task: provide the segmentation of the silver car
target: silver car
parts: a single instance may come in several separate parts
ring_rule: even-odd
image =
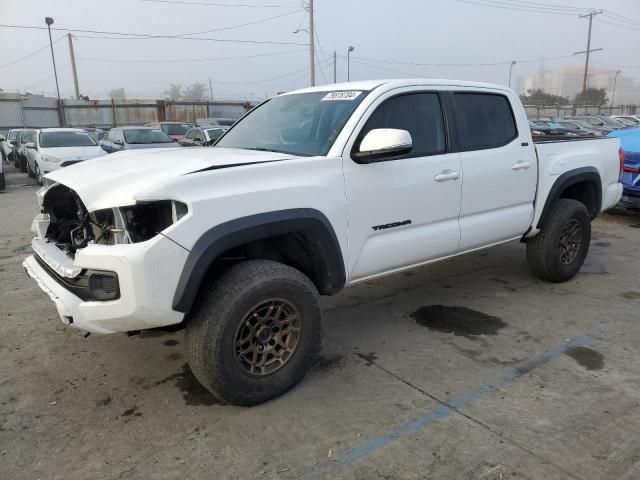
[[[122,127],[112,128],[104,139],[99,143],[107,153],[112,153],[125,150],[136,149],[181,147],[175,142],[165,133],[160,128],[150,127],[135,127]]]

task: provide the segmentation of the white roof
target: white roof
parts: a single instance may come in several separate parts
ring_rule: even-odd
[[[488,83],[459,80],[439,79],[411,78],[407,79],[386,79],[368,80],[329,84],[322,85],[293,91],[284,93],[283,95],[314,92],[352,90],[372,90],[383,85],[389,89],[408,86],[449,86],[470,87],[499,90],[510,90],[507,86]]]
[[[36,129],[41,131],[42,132],[50,132],[63,131],[61,132],[68,131],[72,131],[85,132],[85,130],[81,128],[69,128],[57,127],[53,127],[51,128],[42,128]]]

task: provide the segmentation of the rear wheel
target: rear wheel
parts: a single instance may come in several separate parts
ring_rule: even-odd
[[[197,379],[214,395],[225,402],[240,405],[254,405],[274,398],[289,390],[302,379],[320,344],[321,312],[317,290],[311,281],[298,270],[283,264],[266,260],[254,260],[241,263],[233,267],[211,288],[200,295],[192,316],[187,322],[186,341],[192,370]]]
[[[4,190],[6,186],[5,180],[5,176],[4,172],[0,172],[0,190]]]
[[[590,216],[586,207],[579,201],[561,198],[557,200],[553,206],[548,219],[539,234],[527,241],[526,251],[528,264],[535,275],[542,279],[554,282],[562,282],[573,278],[580,270],[588,253],[591,236],[591,229]]]
[[[27,167],[28,163],[26,160],[26,158],[20,157],[19,160],[19,167],[21,172],[26,173],[27,171]]]

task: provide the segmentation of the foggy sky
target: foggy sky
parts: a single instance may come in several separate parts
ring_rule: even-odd
[[[316,72],[317,84],[333,81],[332,52],[338,51],[338,81],[346,81],[346,51],[349,44],[354,46],[351,80],[416,76],[486,81],[507,84],[509,66],[433,67],[378,63],[366,59],[421,63],[486,63],[533,60],[515,65],[512,87],[520,75],[540,68],[539,59],[568,55],[586,48],[587,21],[573,16],[523,12],[479,6],[448,0],[357,0],[315,0],[316,28],[322,51],[317,51],[316,61],[325,65]],[[106,98],[109,90],[124,87],[129,98],[159,98],[170,84],[213,83],[214,97],[236,99],[251,97],[257,99],[282,91],[309,86],[309,50],[305,46],[245,44],[173,39],[115,40],[76,37],[74,42],[81,93],[97,98]],[[276,5],[284,8],[255,8],[153,3],[140,0],[0,0],[0,23],[44,26],[44,16],[54,17],[56,27],[151,34],[184,34],[251,22],[302,9],[297,0],[216,0],[214,3]],[[639,66],[640,27],[626,29],[594,20],[592,47],[605,49],[592,55],[593,62],[625,66]],[[50,51],[46,49],[29,59],[0,69],[0,86],[3,90],[55,94]],[[303,11],[258,24],[200,35],[209,38],[308,43],[307,32],[293,33],[303,18]],[[19,30],[0,27],[0,67],[49,44],[46,30]],[[636,0],[574,0],[570,6],[604,8],[628,18],[640,20],[640,2]],[[54,45],[62,96],[69,98],[73,93],[68,44],[65,37]],[[135,63],[136,60],[176,60],[247,56],[285,52],[279,55],[229,60],[180,63]],[[544,60],[546,68],[585,62],[582,55],[574,59]],[[624,76],[640,77],[640,69],[620,67]],[[558,0],[550,0],[541,3],[566,5]],[[134,60],[129,63],[114,63],[105,60]],[[67,32],[53,31],[54,40]],[[306,18],[301,28],[309,27]]]

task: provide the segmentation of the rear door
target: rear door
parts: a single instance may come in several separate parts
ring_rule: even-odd
[[[356,281],[456,253],[459,247],[460,231],[458,222],[462,180],[459,154],[452,151],[447,133],[445,113],[440,93],[419,88],[387,92],[374,102],[358,124],[343,156],[343,168],[346,186],[349,239],[349,281]],[[387,128],[407,130],[412,135],[413,148],[408,154],[368,164],[357,163],[351,156],[369,130]]]
[[[461,251],[468,250],[519,237],[525,233],[532,222],[537,181],[537,163],[529,129],[524,126],[520,132],[517,125],[527,126],[524,110],[520,109],[517,114],[522,117],[517,119],[511,104],[516,98],[509,98],[507,94],[472,91],[456,91],[453,97],[459,129],[460,157],[464,177],[460,217],[461,239]]]

